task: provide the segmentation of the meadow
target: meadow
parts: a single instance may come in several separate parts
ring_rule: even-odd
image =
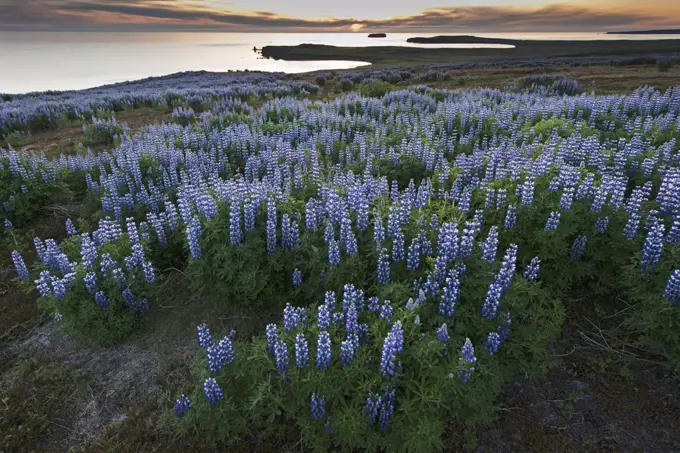
[[[0,174],[2,291],[0,295],[0,451],[572,451],[669,451],[680,445],[674,422],[680,403],[677,381],[680,373],[680,89],[674,56],[636,58],[618,65],[591,59],[517,61],[503,68],[487,63],[457,63],[292,75],[257,73],[187,73],[80,91],[0,95]]]

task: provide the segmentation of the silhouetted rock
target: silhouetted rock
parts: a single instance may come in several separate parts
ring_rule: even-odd
[[[370,38],[385,38],[387,35],[384,33],[372,33],[367,36]]]

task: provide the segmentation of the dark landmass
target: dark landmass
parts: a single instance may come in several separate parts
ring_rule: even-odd
[[[455,35],[451,36],[441,35],[442,36],[428,37],[414,37],[406,39],[408,43],[429,44],[505,44],[512,45],[518,41],[516,40],[493,38],[487,38],[468,35]]]
[[[680,34],[680,29],[654,29],[652,30],[645,30],[623,31],[618,31],[606,32],[606,34],[616,34],[639,35],[670,34]]]
[[[680,40],[671,39],[659,40],[603,40],[581,41],[552,41],[492,39],[473,37],[455,37],[458,44],[491,43],[511,45],[515,48],[417,48],[401,46],[341,47],[312,44],[303,44],[295,46],[266,46],[261,50],[264,57],[287,60],[328,60],[361,61],[382,65],[397,65],[484,60],[547,57],[551,58],[562,57],[608,56],[615,57],[622,56],[654,54],[658,55],[675,54],[680,52]]]
[[[372,33],[367,36],[370,38],[385,38],[387,35],[384,33]]]

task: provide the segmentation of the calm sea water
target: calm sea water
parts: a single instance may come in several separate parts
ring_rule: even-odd
[[[275,33],[268,34],[246,33],[142,33],[0,32],[0,92],[21,93],[30,91],[79,89],[183,71],[202,70],[212,71],[245,70],[279,71],[292,73],[326,69],[343,69],[361,66],[363,62],[333,61],[288,62],[263,59],[253,52],[253,47],[260,48],[267,45],[293,45],[309,43],[343,46],[381,46],[387,45],[420,46],[406,43],[406,39],[413,36],[435,36],[427,33],[389,34],[387,38],[371,39],[364,33],[337,33],[315,34]],[[640,35],[620,36],[595,33],[474,33],[478,36],[523,39],[647,39],[680,38],[676,35]],[[490,47],[482,45],[448,45],[434,46],[422,45],[429,47]]]

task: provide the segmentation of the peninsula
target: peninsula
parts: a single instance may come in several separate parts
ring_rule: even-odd
[[[671,35],[680,34],[680,29],[654,29],[650,30],[645,30],[623,31],[614,31],[606,32],[606,34],[613,35],[611,34],[634,35]]]
[[[674,39],[644,40],[594,40],[590,41],[526,40],[492,39],[469,36],[437,37],[450,39],[452,44],[496,44],[513,47],[495,48],[462,48],[458,47],[444,48],[431,48],[395,46],[342,47],[316,44],[302,44],[294,46],[264,46],[261,54],[267,58],[295,61],[326,60],[360,61],[383,65],[425,64],[432,63],[480,60],[544,57],[550,58],[561,57],[601,56],[606,57],[655,54],[672,55],[680,54],[680,40]]]

